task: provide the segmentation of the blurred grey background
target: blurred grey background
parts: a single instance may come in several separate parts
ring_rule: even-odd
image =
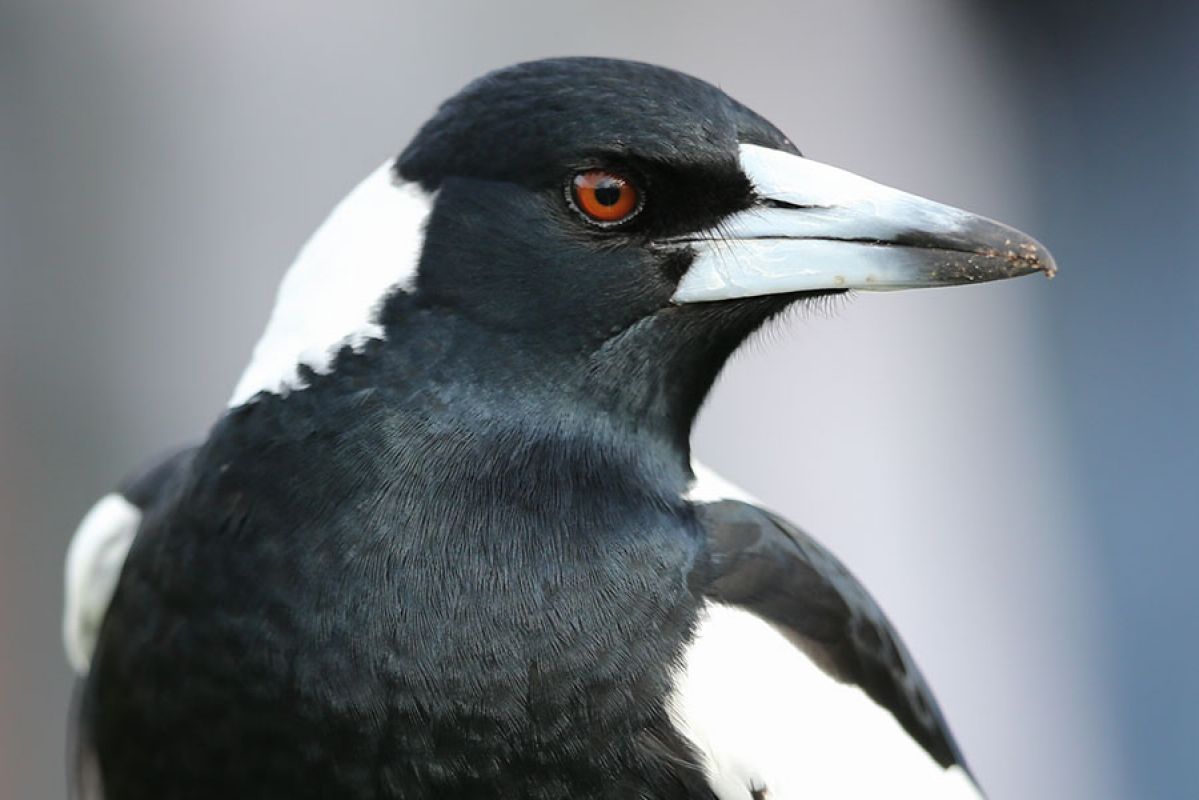
[[[696,434],[701,457],[828,543],[877,594],[924,668],[975,770],[994,798],[1199,798],[1199,585],[1199,520],[1195,497],[1199,460],[1199,16],[1193,3],[1104,4],[1054,0],[866,2],[517,2],[167,3],[0,0],[0,798],[61,798],[70,677],[58,644],[61,560],[73,527],[89,505],[143,457],[202,433],[221,409],[268,314],[275,285],[298,246],[336,200],[381,159],[398,151],[440,100],[486,69],[555,54],[605,54],[660,62],[710,79],[784,128],[807,154],[902,188],[996,217],[1037,235],[1056,252],[1059,278],[852,299],[827,312],[798,315],[759,339],[726,370]]]

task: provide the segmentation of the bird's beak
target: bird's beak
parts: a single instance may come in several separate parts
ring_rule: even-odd
[[[755,206],[725,219],[716,231],[672,240],[669,244],[684,243],[695,251],[695,258],[672,296],[675,303],[705,302],[771,294],[840,289],[889,290],[977,283],[1014,277],[1040,271],[1052,278],[1056,268],[1050,253],[1031,237],[994,221],[869,181],[857,175],[782,151],[753,145],[740,145],[741,166],[759,198]]]

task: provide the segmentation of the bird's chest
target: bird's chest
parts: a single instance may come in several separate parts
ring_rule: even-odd
[[[288,770],[253,780],[282,781],[300,794],[317,785],[350,796],[381,783],[396,790],[379,796],[604,796],[615,787],[638,791],[661,782],[662,767],[646,754],[643,739],[669,727],[664,713],[675,659],[689,637],[699,608],[686,583],[695,544],[673,519],[635,509],[603,512],[560,503],[554,513],[535,507],[368,494],[349,495],[320,514],[255,509],[235,536],[228,531],[201,537],[176,528],[140,557],[126,595],[156,609],[151,618],[125,628],[110,684],[139,685],[139,702],[164,698],[152,717],[124,701],[118,715],[143,727],[165,761],[170,759],[162,741],[200,737],[196,719],[225,733],[200,745],[235,763],[239,752],[278,753]],[[193,744],[185,763],[201,763]]]
[[[606,539],[580,542],[531,524],[514,533],[519,524],[511,521],[503,530],[474,532],[491,538],[454,539],[444,532],[390,552],[391,570],[362,589],[360,595],[373,597],[374,610],[359,606],[362,617],[373,617],[376,633],[367,640],[356,634],[362,663],[375,662],[379,678],[403,689],[393,695],[394,707],[430,721],[443,720],[455,731],[467,731],[474,720],[483,728],[552,741],[577,730],[602,738],[639,724],[643,709],[658,702],[666,692],[665,671],[688,637],[697,606],[685,582],[691,556],[685,544],[655,530],[626,531]],[[586,536],[596,533],[581,525],[575,530]]]

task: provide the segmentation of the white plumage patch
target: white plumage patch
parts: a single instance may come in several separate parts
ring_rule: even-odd
[[[376,316],[384,299],[395,290],[409,288],[414,279],[423,245],[425,223],[433,205],[433,196],[415,183],[397,182],[390,160],[361,182],[334,210],[303,248],[280,285],[274,310],[230,401],[231,408],[245,403],[260,391],[281,392],[301,386],[298,369],[303,364],[319,373],[327,371],[335,354],[344,346],[360,347],[367,341],[384,335]]]
[[[675,727],[696,747],[713,790],[721,800],[750,800],[752,792],[764,790],[768,800],[855,800],[878,797],[917,797],[927,800],[978,800],[982,797],[966,773],[956,766],[945,771],[907,734],[894,717],[855,686],[835,681],[769,624],[745,610],[709,602],[695,639],[685,652],[668,709]]]
[[[749,800],[756,791],[769,800],[827,800],[887,797],[918,797],[924,800],[979,800],[982,796],[967,773],[957,766],[944,770],[901,726],[894,716],[856,686],[834,680],[770,624],[747,610],[709,601],[705,608],[695,637],[684,652],[667,709],[674,725],[696,748],[711,785],[720,800]],[[729,499],[753,502],[747,494],[702,465],[692,464],[696,479],[686,495],[689,501],[703,503]]]
[[[81,522],[74,535],[68,551],[65,570],[65,597],[63,623],[63,639],[69,662],[80,676],[88,671],[101,624],[115,590],[125,558],[138,530],[143,514],[120,494],[108,494],[95,504]]]
[[[734,500],[754,504],[759,503],[749,493],[728,481],[712,470],[701,463],[692,461],[692,471],[695,478],[683,498],[692,503],[711,503],[723,500]]]

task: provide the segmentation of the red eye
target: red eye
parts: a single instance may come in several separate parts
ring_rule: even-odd
[[[604,170],[595,169],[577,173],[570,183],[570,193],[573,204],[578,211],[591,221],[606,226],[618,224],[632,218],[641,209],[640,194],[635,186],[626,178],[618,174]]]

